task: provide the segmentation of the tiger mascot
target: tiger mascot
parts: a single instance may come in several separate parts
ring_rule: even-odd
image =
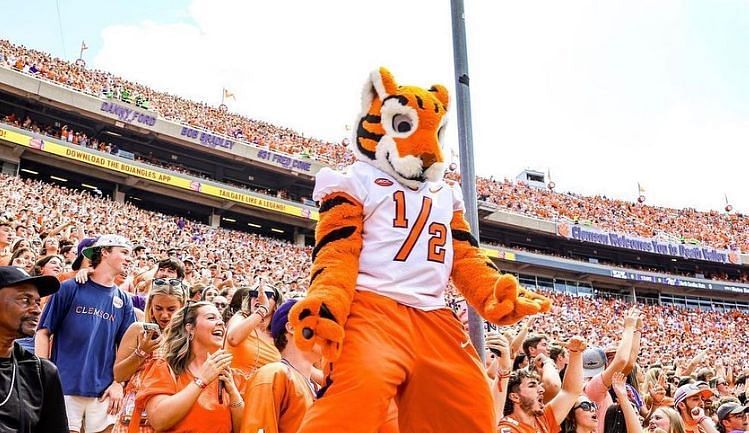
[[[325,168],[318,172],[313,196],[320,204],[309,291],[292,309],[290,319],[296,344],[305,351],[318,347],[325,359],[326,384],[319,392],[320,397],[306,414],[300,433],[372,433],[382,424],[393,400],[397,403],[399,432],[495,432],[496,426],[489,387],[479,358],[460,322],[445,304],[444,293],[450,277],[470,305],[487,320],[496,324],[513,324],[524,316],[549,310],[550,300],[521,288],[513,276],[500,274],[494,264],[482,253],[465,220],[462,194],[459,185],[443,179],[445,164],[440,142],[445,126],[449,100],[446,87],[437,84],[427,89],[398,85],[387,68],[372,72],[362,94],[362,110],[353,147],[357,160],[343,172]]]

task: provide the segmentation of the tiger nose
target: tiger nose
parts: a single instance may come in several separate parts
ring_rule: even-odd
[[[432,153],[426,153],[421,155],[422,165],[422,169],[425,170],[432,166],[436,161],[437,163],[437,156]]]

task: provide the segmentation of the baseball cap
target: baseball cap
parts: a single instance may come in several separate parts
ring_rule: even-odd
[[[729,402],[721,405],[717,410],[718,421],[722,421],[730,415],[733,414],[739,414],[749,412],[749,407],[740,404],[735,402]]]
[[[107,234],[99,237],[93,245],[87,247],[82,250],[82,254],[87,258],[91,259],[94,249],[98,248],[109,247],[124,247],[132,249],[132,243],[126,238],[122,236],[113,234]]]
[[[98,239],[98,237],[88,237],[90,238],[85,238],[81,240],[78,244],[77,249],[77,256],[72,265],[72,269],[76,271],[80,269],[84,256],[83,255],[83,250],[93,245]]]
[[[591,378],[598,374],[603,372],[606,366],[607,358],[605,352],[600,348],[595,347],[591,348],[587,348],[583,353],[583,378]]]
[[[60,284],[56,277],[50,276],[31,276],[24,270],[20,268],[12,266],[0,266],[0,289],[25,283],[29,283],[33,285],[37,288],[40,297],[44,297],[53,294],[59,290]]]
[[[276,338],[284,332],[286,324],[288,321],[288,315],[290,310],[298,300],[296,299],[290,299],[283,303],[275,312],[272,317],[271,322],[271,334],[274,339]]]
[[[701,388],[695,383],[690,383],[682,386],[677,389],[674,395],[674,406],[683,401],[687,398],[698,394],[705,398],[710,397],[714,395],[710,389],[706,388]]]

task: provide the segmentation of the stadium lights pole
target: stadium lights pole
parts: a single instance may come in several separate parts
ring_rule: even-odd
[[[466,210],[466,217],[474,237],[479,241],[477,202],[472,134],[470,97],[464,9],[463,0],[451,0],[452,35],[457,109],[459,139],[461,183]],[[482,360],[484,359],[484,329],[483,320],[472,307],[468,306],[468,312],[469,334],[473,344]]]

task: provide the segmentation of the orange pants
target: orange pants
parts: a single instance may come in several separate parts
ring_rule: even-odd
[[[375,433],[387,418],[393,398],[397,404],[399,433],[459,432],[494,433],[496,424],[488,381],[478,356],[462,326],[449,309],[424,311],[402,305],[389,298],[366,292],[356,292],[346,325],[341,357],[327,369],[329,387],[307,412],[299,433]]]

